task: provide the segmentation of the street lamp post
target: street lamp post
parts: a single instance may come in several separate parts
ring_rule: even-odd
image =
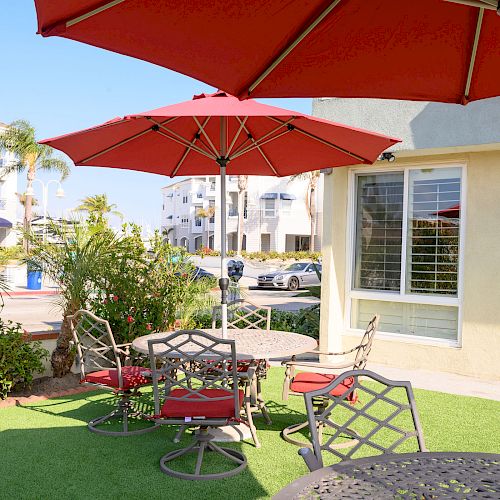
[[[49,184],[54,183],[59,186],[56,192],[56,198],[63,198],[65,195],[60,181],[53,179],[50,180],[45,183],[39,179],[33,179],[33,182],[39,182],[42,188],[42,196],[43,218],[44,223],[42,236],[44,244],[46,240],[47,218],[48,192]],[[34,196],[34,191],[33,187],[29,187],[24,195],[29,196]]]

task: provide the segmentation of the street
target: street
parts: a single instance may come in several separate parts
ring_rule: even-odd
[[[62,320],[61,311],[57,303],[59,295],[30,295],[28,290],[25,295],[4,296],[5,305],[1,315],[3,319],[21,323],[24,329],[31,332],[38,331],[55,330],[59,329]],[[256,289],[256,279],[257,275],[276,268],[265,263],[245,263],[244,274],[240,281],[243,297],[259,305],[264,305],[283,310],[297,310],[318,303],[318,299],[311,297],[301,297],[301,292],[291,292],[279,289]],[[193,257],[194,263],[217,276],[220,275],[220,261],[218,257],[206,257],[202,259],[198,257]],[[54,290],[50,286],[47,290]],[[15,290],[19,293],[19,289]]]

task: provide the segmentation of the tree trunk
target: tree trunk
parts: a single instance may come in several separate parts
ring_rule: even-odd
[[[237,254],[240,255],[242,250],[243,232],[243,193],[239,192],[238,195],[238,214],[237,237]]]
[[[311,253],[314,252],[314,247],[315,225],[315,186],[311,186],[310,193],[310,200],[309,204],[310,214],[310,246],[309,250]]]
[[[25,233],[29,232],[31,228],[32,212],[32,204],[33,196],[28,194],[25,196],[24,211],[24,216],[23,225]],[[35,177],[35,165],[30,164],[28,168],[27,175],[27,192],[31,192],[33,188],[33,181]],[[29,250],[29,242],[25,235],[23,238],[23,246],[26,252],[30,251]]]
[[[72,334],[70,328],[69,320],[67,318],[68,315],[72,314],[72,311],[65,311],[63,320],[58,338],[56,347],[53,352],[51,358],[51,364],[53,372],[53,377],[60,378],[69,373],[74,362],[75,354],[71,348],[70,343],[72,339]]]

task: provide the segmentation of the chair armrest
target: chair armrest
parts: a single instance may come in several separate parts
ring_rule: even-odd
[[[285,362],[282,362],[283,365],[288,366],[303,367],[329,369],[341,369],[350,367],[354,366],[352,361],[337,364],[313,362],[301,361],[289,361]]]
[[[311,351],[312,353],[317,354],[323,355],[338,356],[349,354],[358,350],[360,346],[356,346],[351,349],[346,351],[340,352],[333,352],[314,350],[316,351]]]

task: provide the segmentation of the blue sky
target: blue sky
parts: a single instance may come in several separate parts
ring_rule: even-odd
[[[148,63],[61,38],[43,38],[36,34],[36,18],[33,0],[0,0],[0,43],[3,49],[0,67],[0,121],[7,123],[20,118],[29,120],[35,127],[39,138],[46,138],[77,130],[103,122],[113,117],[147,110],[190,99],[193,94],[214,90],[203,83]],[[55,186],[51,184],[48,205],[50,215],[60,216],[63,211],[76,207],[82,197],[106,192],[111,203],[115,203],[126,218],[153,228],[159,226],[161,203],[160,187],[179,180],[155,175],[115,169],[74,167],[71,175],[64,184],[66,197],[60,200],[55,197]],[[311,112],[311,99],[270,99],[263,102],[307,113]],[[25,191],[25,176],[19,177],[19,192]],[[42,181],[54,178],[55,174],[42,175]],[[40,185],[35,185],[35,191],[40,199]]]

